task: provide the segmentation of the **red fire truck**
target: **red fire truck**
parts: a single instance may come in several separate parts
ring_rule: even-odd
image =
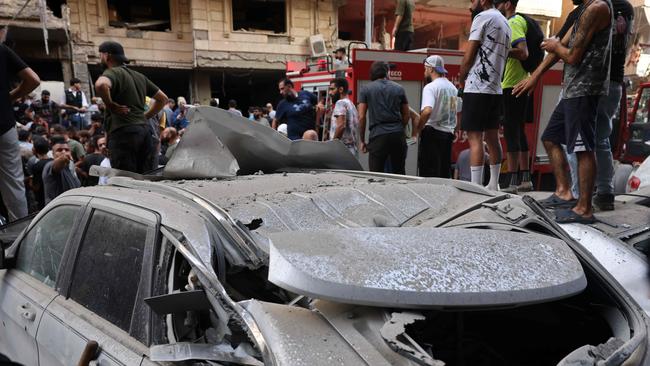
[[[391,64],[390,79],[402,85],[406,92],[411,108],[419,112],[422,92],[424,85],[424,61],[427,56],[434,54],[442,56],[452,82],[458,81],[463,52],[437,49],[425,49],[406,52],[396,51],[371,50],[359,47],[351,49],[348,69],[339,71],[340,75],[344,72],[352,90],[351,100],[356,103],[358,89],[370,81],[369,73],[371,64],[375,61],[385,61]],[[528,124],[526,129],[531,153],[531,171],[539,177],[543,174],[551,171],[546,153],[540,141],[541,133],[544,129],[557,102],[561,91],[562,65],[558,64],[544,75],[533,96],[534,104],[533,120]],[[312,59],[304,63],[296,62],[287,64],[287,76],[293,80],[297,89],[310,91],[325,99],[330,82],[337,72],[333,70],[331,56],[320,59]],[[454,163],[461,150],[468,148],[467,136],[462,131],[457,131],[452,157]],[[409,146],[407,162],[407,174],[416,175],[417,159],[417,146],[414,144]],[[367,168],[367,156],[361,155],[362,165]]]

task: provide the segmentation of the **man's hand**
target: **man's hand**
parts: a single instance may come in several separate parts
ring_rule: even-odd
[[[365,154],[366,153],[368,153],[367,146],[365,143],[366,142],[360,142],[360,151]]]
[[[517,97],[520,97],[524,95],[529,95],[533,92],[536,87],[538,83],[538,78],[531,76],[519,82],[513,89],[512,94]]]
[[[554,37],[553,38],[549,38],[544,40],[541,44],[541,48],[546,51],[550,53],[555,53],[558,48],[561,44],[560,38]]]
[[[129,113],[130,109],[126,106],[118,104],[114,102],[109,103],[107,106],[111,112],[120,115],[125,115]]]

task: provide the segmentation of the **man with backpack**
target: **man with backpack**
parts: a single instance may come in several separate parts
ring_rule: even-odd
[[[533,69],[542,62],[543,53],[539,45],[543,40],[543,34],[538,24],[533,19],[533,24],[529,24],[529,18],[515,12],[519,0],[497,0],[495,4],[497,8],[507,19],[512,33],[511,40],[511,48],[509,52],[502,82],[503,94],[503,120],[504,134],[507,146],[507,158],[509,187],[502,190],[509,193],[526,192],[531,191],[533,187],[530,174],[529,146],[525,132],[525,126],[528,108],[532,108],[532,105],[528,106],[528,98],[518,98],[512,95],[512,91],[515,85],[529,76],[530,69],[524,68],[524,63]],[[538,40],[531,39],[531,44],[528,39],[538,36]]]
[[[95,86],[97,93],[105,103],[106,107],[105,127],[108,134],[108,147],[111,154],[110,160],[112,168],[129,171],[141,174],[154,168],[156,145],[153,136],[154,132],[146,122],[160,112],[168,100],[167,96],[154,84],[142,74],[126,67],[128,60],[125,56],[123,47],[118,42],[106,41],[99,46],[101,61],[106,70],[98,79]],[[153,97],[155,101],[145,114],[145,96]]]

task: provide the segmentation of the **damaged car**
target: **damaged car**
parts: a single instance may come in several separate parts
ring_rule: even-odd
[[[296,172],[239,177],[219,180],[152,181],[115,177],[107,187],[79,189],[67,192],[49,204],[7,248],[0,277],[0,352],[25,365],[68,365],[85,357],[101,365],[335,365],[646,365],[647,317],[636,303],[598,262],[549,218],[533,199],[497,195],[467,183],[432,179],[410,179],[355,172]]]
[[[495,193],[465,182],[440,179],[426,179],[361,172],[341,143],[314,145],[304,141],[297,145],[253,127],[242,127],[211,110],[196,108],[192,129],[198,125],[196,139],[205,139],[206,145],[187,137],[172,158],[170,169],[157,176],[139,176],[98,170],[111,178],[108,186],[73,189],[54,199],[38,216],[5,227],[0,238],[5,250],[0,251],[0,352],[25,365],[393,365],[533,365],[648,365],[648,317],[639,304],[597,259],[549,217],[534,199]],[[316,166],[306,170],[304,157],[312,157]],[[251,151],[240,147],[242,140],[256,145]],[[224,154],[210,155],[210,149],[220,149]]]

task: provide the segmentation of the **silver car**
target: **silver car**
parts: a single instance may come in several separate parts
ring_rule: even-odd
[[[24,365],[436,365],[647,365],[648,319],[642,308],[593,256],[547,216],[534,200],[493,193],[468,183],[340,171],[315,171],[257,175],[215,180],[148,181],[121,177],[112,178],[110,186],[72,190],[57,198],[33,219],[5,228],[2,238],[7,244],[0,274],[0,352]]]

